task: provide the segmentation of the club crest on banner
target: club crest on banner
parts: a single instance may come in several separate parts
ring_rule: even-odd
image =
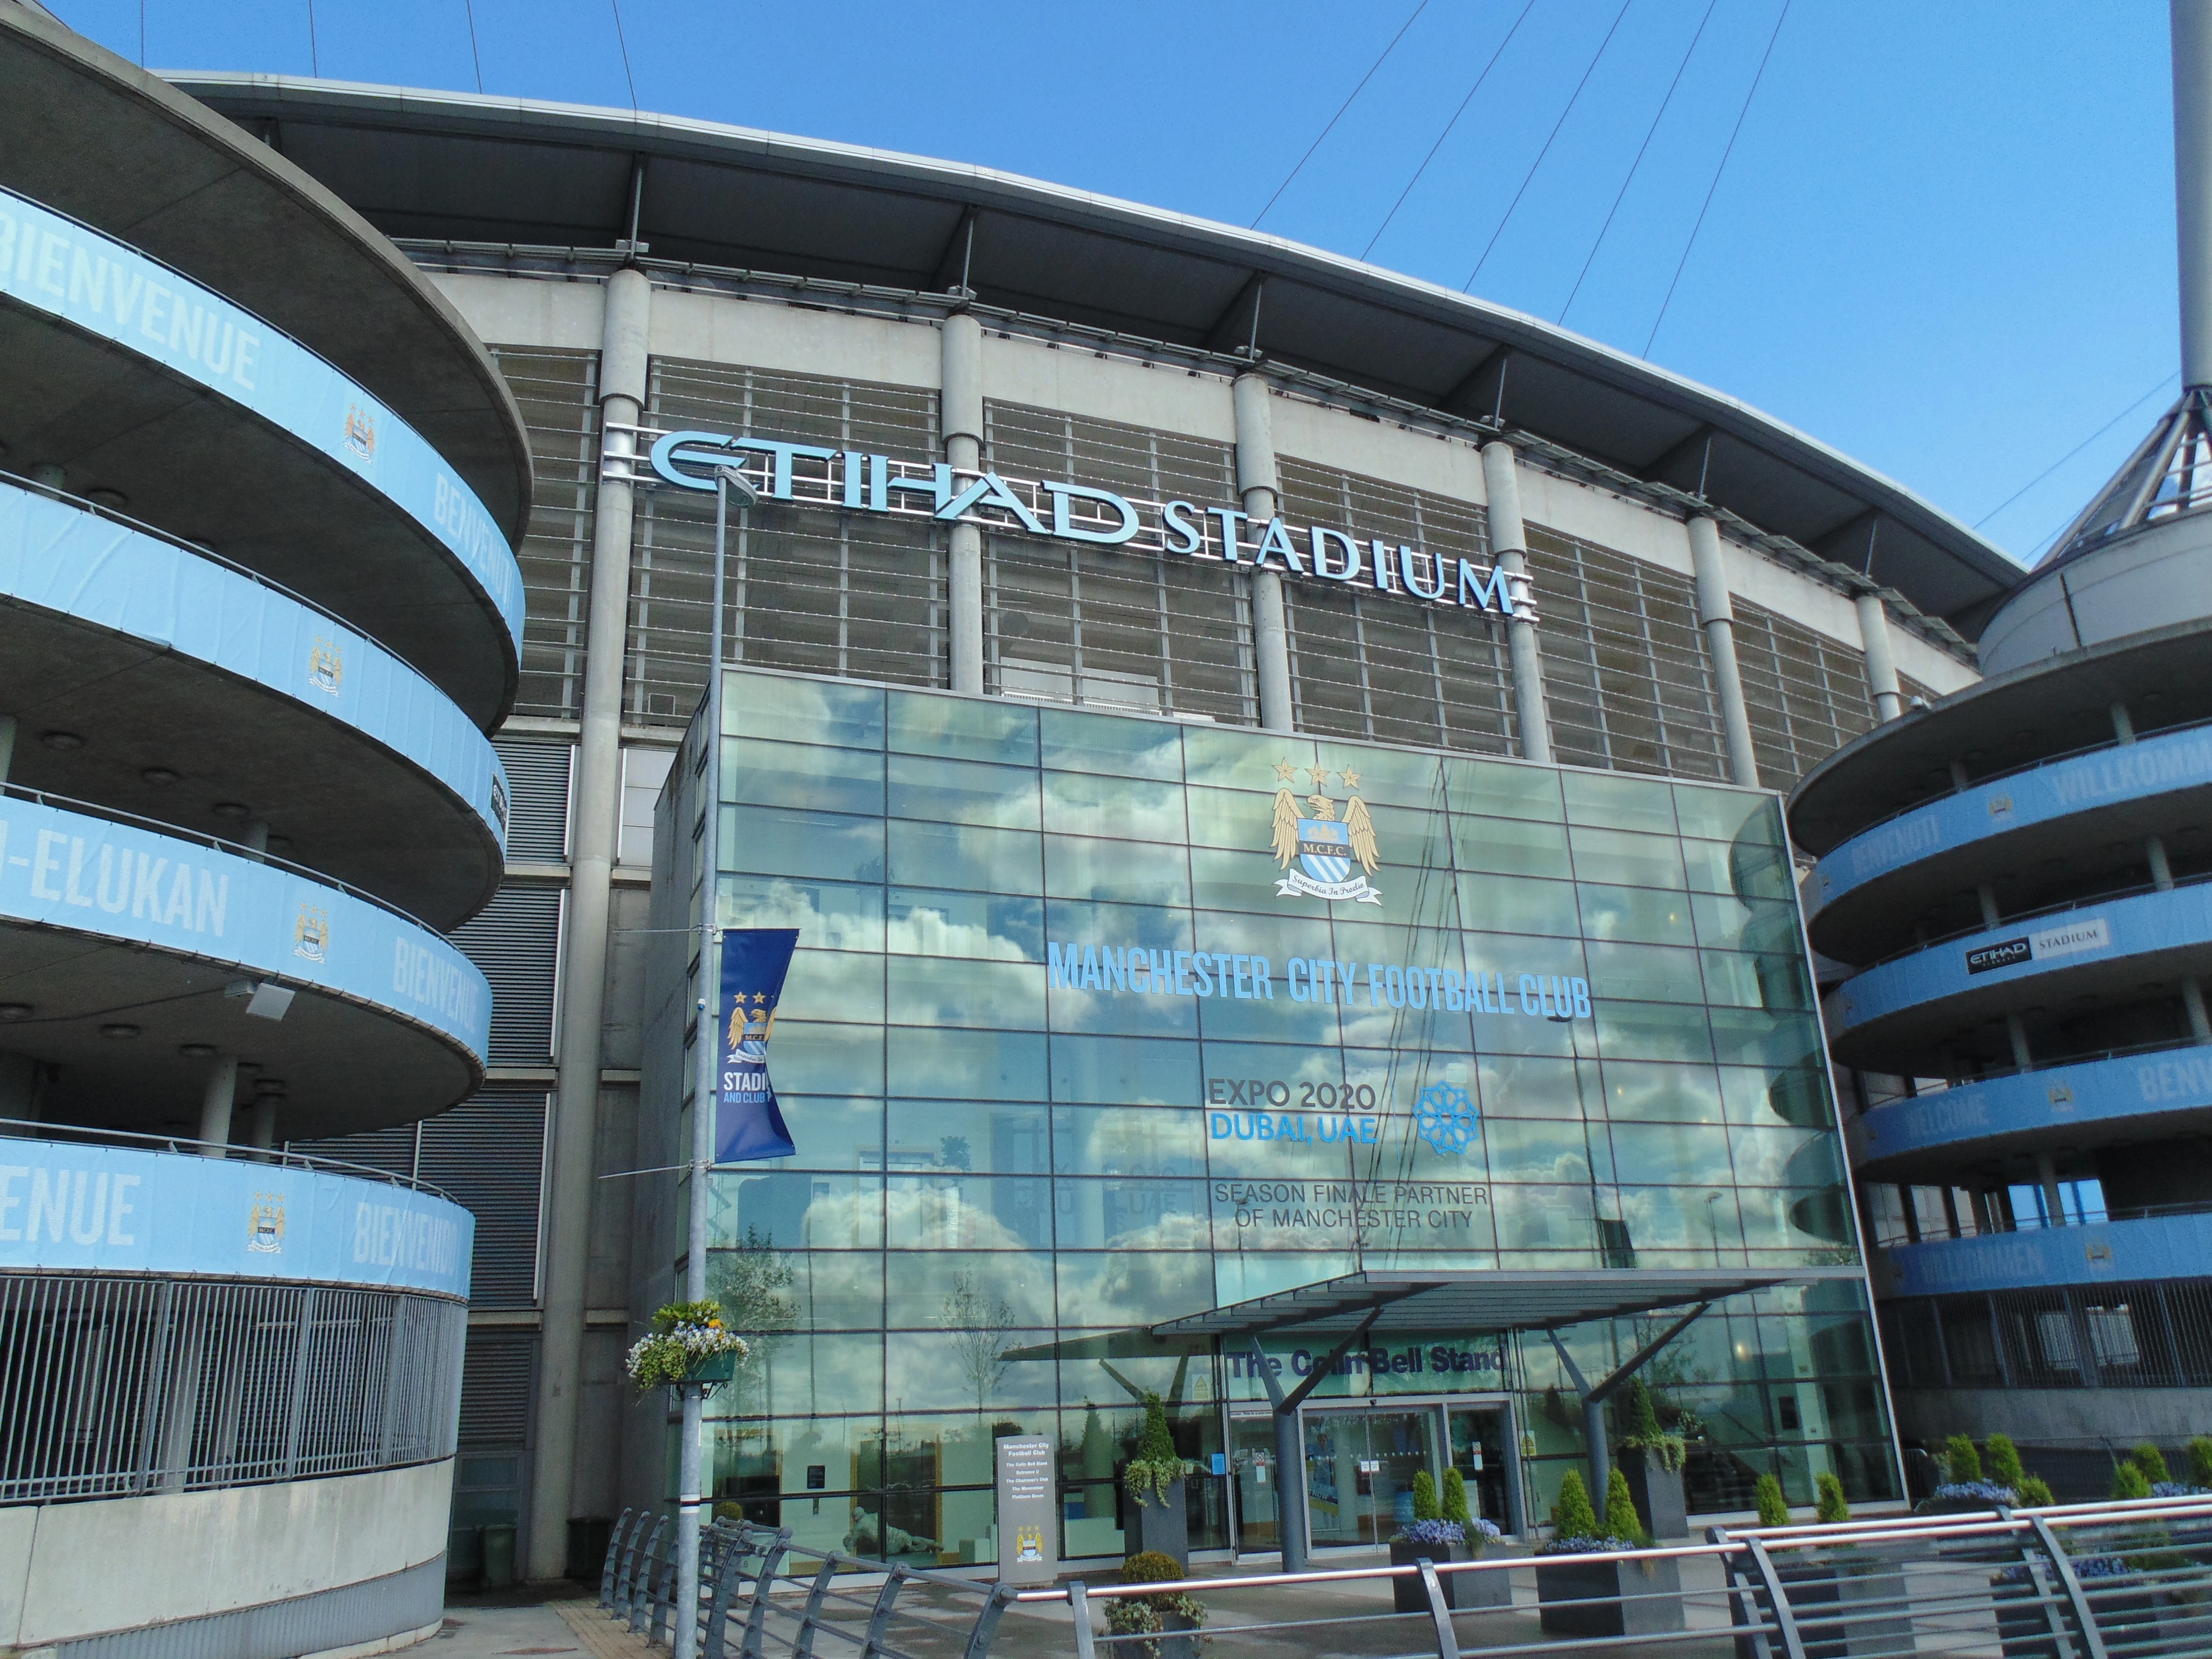
[[[344,434],[346,447],[352,455],[363,462],[374,460],[376,441],[375,422],[373,414],[356,405],[349,405],[345,417]]]
[[[313,962],[322,963],[326,960],[331,935],[327,910],[320,907],[303,903],[295,923],[295,955]]]
[[[259,1193],[255,1194],[253,1203],[249,1212],[247,1249],[255,1253],[273,1255],[281,1253],[286,1225],[284,1198],[281,1194]]]
[[[1273,805],[1272,849],[1283,874],[1275,890],[1279,895],[1380,904],[1382,895],[1366,880],[1379,864],[1376,832],[1369,811],[1357,793],[1361,777],[1358,771],[1297,767],[1287,759],[1276,763],[1277,782]],[[1326,792],[1331,776],[1339,778],[1348,795],[1341,811]],[[1311,791],[1302,803],[1291,786],[1301,772],[1310,779]]]
[[[313,690],[335,696],[340,692],[343,672],[343,653],[339,646],[328,639],[318,638],[312,647],[309,659],[309,682]]]

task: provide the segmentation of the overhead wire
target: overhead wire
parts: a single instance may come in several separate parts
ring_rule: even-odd
[[[1589,254],[1556,320],[1563,324],[1589,273],[1678,88],[1719,0],[1708,0],[1708,4],[1618,192]]]
[[[464,0],[465,12],[466,17],[477,87],[480,94],[484,90],[477,37],[473,18],[473,0]]]
[[[1716,171],[1692,229],[1641,354],[1647,357],[1680,279],[1742,128],[1793,1],[1784,1]]]
[[[1462,118],[1508,46],[1534,7],[1536,0],[1528,1],[1453,114],[1359,256],[1364,261],[1370,254]]]
[[[311,76],[319,78],[319,52],[313,0],[307,0],[307,13],[310,40],[311,58]]]
[[[2090,434],[1975,522],[1972,527],[1977,532],[2070,461],[2179,377],[2179,370],[2169,374]]]
[[[1623,4],[1565,105],[1496,228],[1470,276],[1462,285],[1462,293],[1468,291],[1485,264],[1576,105],[1634,0],[1623,0]]]
[[[1302,157],[1247,228],[1256,228],[1328,137],[1427,6],[1429,0],[1419,0],[1413,11],[1388,44]]]

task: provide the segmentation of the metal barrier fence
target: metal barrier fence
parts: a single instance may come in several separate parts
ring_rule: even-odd
[[[1199,1641],[1252,1655],[1346,1653],[1407,1659],[1555,1652],[1704,1659],[2199,1659],[2212,1652],[2212,1496],[1759,1529],[1711,1529],[1705,1542],[1611,1553],[1513,1558],[1092,1586],[1080,1581],[1027,1591],[793,1546],[789,1532],[747,1523],[707,1528],[696,1628],[702,1659],[986,1659],[992,1652],[1072,1655],[1077,1659],[1196,1659]],[[676,1616],[665,1519],[635,1511],[618,1522],[602,1576],[600,1606],[655,1642],[669,1641]],[[1207,1604],[1203,1637],[1176,1610],[1182,1596]]]
[[[77,1275],[0,1275],[0,1504],[211,1488],[348,1473],[431,1461],[453,1455],[465,1304],[434,1297],[363,1289]]]

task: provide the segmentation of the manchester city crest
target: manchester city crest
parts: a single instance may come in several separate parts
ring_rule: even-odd
[[[317,638],[309,654],[309,683],[314,690],[336,696],[341,690],[343,672],[343,653],[339,646],[328,639]]]
[[[325,961],[331,934],[327,912],[324,908],[303,904],[295,924],[295,955],[318,963]]]
[[[344,435],[347,448],[357,460],[366,462],[374,460],[376,441],[374,415],[357,405],[349,405],[345,417]]]
[[[259,1193],[256,1194],[249,1213],[247,1249],[256,1253],[272,1255],[281,1253],[286,1225],[284,1198],[281,1194]]]
[[[1271,848],[1285,872],[1278,883],[1277,894],[1379,904],[1382,896],[1366,879],[1379,863],[1375,830],[1367,808],[1358,794],[1359,773],[1349,770],[1336,774],[1324,769],[1298,768],[1287,760],[1278,762]],[[1340,815],[1337,805],[1325,792],[1331,776],[1339,777],[1349,796]],[[1301,771],[1309,777],[1312,790],[1302,805],[1291,785]]]

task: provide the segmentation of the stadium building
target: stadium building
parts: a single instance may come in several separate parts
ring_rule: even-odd
[[[1789,809],[1795,841],[1820,860],[1806,890],[1813,945],[1851,969],[1827,1006],[1834,1058],[1853,1072],[1850,1140],[1886,1298],[1893,1383],[1905,1428],[1920,1437],[2008,1431],[2053,1481],[2101,1495],[2114,1442],[2179,1445],[2203,1431],[2212,1407],[2211,1280],[2212,1147],[2205,975],[2212,971],[2211,859],[2204,814],[2212,759],[2203,661],[2212,632],[2207,413],[2212,404],[2212,28],[2201,5],[2173,6],[2184,392],[2041,562],[1994,610],[1978,639],[1984,679],[1845,746],[1799,784]]]
[[[300,1143],[468,1121],[483,1079],[491,987],[448,937],[502,881],[508,786],[489,736],[512,709],[524,593],[511,544],[528,518],[532,474],[527,430],[490,357],[430,282],[342,204],[234,125],[31,10],[0,5],[0,1647],[58,1654],[278,1656],[351,1650],[434,1632],[441,1622],[472,1248],[472,1218],[428,1182],[298,1157]]]
[[[1768,1471],[1802,1504],[1829,1469],[1863,1502],[1899,1496],[1899,1465],[1777,791],[1875,723],[1972,684],[1972,636],[2017,574],[1990,547],[1914,495],[1732,399],[1520,314],[1294,244],[977,168],[649,115],[277,78],[193,75],[173,83],[387,238],[486,347],[524,416],[534,466],[514,703],[493,735],[509,799],[503,878],[456,937],[495,990],[483,1080],[465,1106],[418,1123],[301,1125],[321,1151],[437,1182],[479,1217],[449,1563],[468,1571],[477,1526],[513,1519],[532,1577],[593,1562],[608,1517],[673,1493],[672,1422],[619,1369],[647,1315],[680,1284],[688,1093],[697,761],[720,729],[722,922],[801,929],[769,1055],[798,1154],[713,1177],[714,1281],[762,1353],[711,1413],[714,1496],[813,1541],[930,1565],[988,1561],[990,1441],[1010,1423],[1060,1445],[1064,1556],[1121,1554],[1115,1478],[1147,1389],[1172,1400],[1199,1547],[1276,1550],[1284,1449],[1308,1466],[1288,1542],[1369,1543],[1395,1522],[1416,1471],[1455,1466],[1501,1525],[1540,1520],[1565,1469],[1606,1455],[1583,1401],[1632,1361],[1693,1428],[1690,1508],[1731,1513]],[[738,459],[762,499],[732,519],[723,693],[703,721],[713,508],[698,458]]]

